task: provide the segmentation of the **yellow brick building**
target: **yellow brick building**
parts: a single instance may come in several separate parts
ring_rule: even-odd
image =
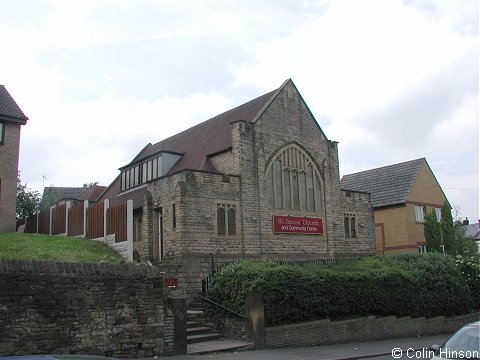
[[[405,162],[369,170],[344,176],[341,181],[342,189],[369,192],[371,196],[372,204],[374,208],[376,251],[381,254],[396,252],[426,252],[426,241],[424,235],[424,222],[426,214],[434,211],[437,215],[437,219],[441,219],[441,210],[447,199],[425,158]]]

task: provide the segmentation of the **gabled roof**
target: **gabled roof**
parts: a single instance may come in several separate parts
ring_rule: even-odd
[[[479,239],[480,241],[480,225],[478,221],[477,223],[466,225],[464,227],[466,236],[478,241]]]
[[[311,113],[307,105],[299,93],[291,79],[286,79],[280,87],[212,118],[186,130],[154,144],[147,144],[130,163],[119,168],[122,170],[162,152],[183,155],[169,171],[167,175],[186,170],[213,172],[218,172],[210,160],[211,156],[232,150],[232,128],[231,124],[237,121],[242,121],[255,123],[268,108],[274,100],[288,84],[292,85],[298,93],[307,110]],[[142,205],[142,197],[146,190],[143,185],[123,193],[119,192],[121,179],[119,175],[104,193],[101,198],[107,198],[116,204],[128,199],[133,199],[135,208]],[[323,132],[317,124],[322,136],[326,138]]]
[[[0,120],[8,121],[18,123],[22,125],[26,124],[28,118],[23,112],[9,93],[3,85],[0,85]]]
[[[254,99],[244,104],[227,111],[195,126],[175,135],[161,141],[155,144],[149,144],[134,158],[130,164],[154,154],[162,151],[183,154],[181,158],[169,172],[172,173],[187,169],[191,170],[212,171],[216,171],[207,156],[225,151],[232,147],[231,127],[231,123],[239,120],[243,120],[249,122],[253,121],[257,115],[272,97],[276,91],[275,90]]]
[[[425,158],[418,159],[391,165],[377,168],[343,176],[341,180],[341,189],[367,192],[371,194],[371,201],[374,208],[393,205],[403,204],[407,201],[407,197],[423,163],[427,163]]]
[[[92,201],[96,201],[100,196],[108,187],[96,185],[89,187],[45,187],[42,198],[41,208],[46,208],[62,200],[77,200],[81,201],[85,200]]]

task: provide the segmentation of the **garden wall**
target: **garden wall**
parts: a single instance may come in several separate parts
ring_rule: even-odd
[[[118,357],[148,357],[173,353],[173,315],[164,308],[163,297],[163,273],[157,268],[144,265],[118,265],[75,263],[61,263],[42,261],[0,260],[0,356],[32,354],[91,354]]]
[[[392,316],[377,318],[373,316],[341,321],[322,320],[289,325],[270,327],[266,328],[266,346],[272,348],[294,346],[313,346],[337,343],[342,343],[368,341],[401,337],[409,337],[453,333],[465,324],[478,321],[480,313],[474,313],[447,318],[442,316],[431,318],[418,317],[420,318],[403,317],[399,318]]]

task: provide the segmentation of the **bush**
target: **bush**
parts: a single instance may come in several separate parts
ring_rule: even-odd
[[[267,326],[326,318],[336,319],[355,316],[378,315],[419,316],[452,315],[466,313],[473,308],[471,291],[458,268],[450,258],[437,254],[405,254],[396,256],[370,257],[354,262],[343,262],[333,265],[281,265],[270,262],[244,262],[227,266],[215,275],[208,297],[241,314],[245,313],[244,302],[248,294],[259,293],[264,300]]]
[[[477,255],[471,256],[467,256],[457,255],[455,258],[455,263],[457,267],[461,272],[465,280],[468,287],[469,287],[473,297],[474,307],[478,309],[480,306],[480,257]]]

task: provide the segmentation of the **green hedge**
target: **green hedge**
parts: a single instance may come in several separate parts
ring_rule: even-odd
[[[247,294],[258,293],[264,300],[267,326],[326,318],[337,319],[355,316],[376,315],[418,316],[453,315],[467,313],[473,309],[473,296],[462,275],[452,259],[439,254],[405,254],[394,256],[370,257],[355,262],[341,263],[333,265],[281,265],[269,262],[244,262],[227,266],[215,275],[208,296],[227,307],[244,314],[244,302]]]

